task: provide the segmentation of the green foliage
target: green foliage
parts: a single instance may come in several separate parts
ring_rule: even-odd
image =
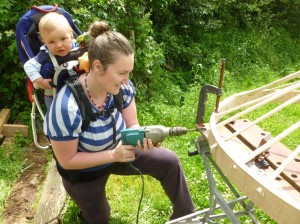
[[[14,1],[5,0],[0,2],[0,10],[1,14],[0,23],[0,39],[1,43],[0,50],[0,56],[2,59],[0,65],[1,82],[0,85],[0,100],[1,104],[0,109],[7,105],[11,105],[14,100],[19,96],[20,92],[15,90],[21,89],[21,86],[24,88],[24,83],[20,85],[20,80],[23,75],[21,71],[17,52],[16,48],[15,37],[15,27],[21,13],[20,12],[24,6],[24,3],[18,3]],[[19,11],[19,13],[15,13]]]
[[[155,1],[149,0],[142,3],[136,0],[126,1],[98,0],[82,1],[68,0],[49,1],[48,5],[56,3],[70,13],[81,30],[86,31],[90,23],[96,20],[108,20],[112,28],[124,33],[131,40],[136,52],[135,68],[132,79],[139,92],[138,101],[148,100],[157,94],[152,94],[161,90],[162,83],[172,83],[184,91],[192,82],[207,83],[214,82],[216,73],[214,68],[222,57],[227,59],[227,69],[233,73],[243,74],[263,64],[268,64],[270,68],[279,71],[285,69],[279,66],[294,63],[298,60],[297,48],[291,47],[288,55],[282,48],[288,46],[293,46],[294,41],[290,36],[299,33],[287,28],[286,23],[291,27],[297,27],[298,22],[294,19],[300,4],[295,1],[277,1],[273,0],[263,1],[244,1],[229,0],[225,1],[191,0],[187,1],[163,0]],[[4,81],[0,86],[0,92],[1,108],[22,102],[28,103],[24,80],[24,74],[18,56],[14,39],[15,26],[19,18],[33,5],[43,5],[42,1],[35,0],[23,2],[5,0],[0,3],[0,9],[2,16],[0,20],[1,34],[1,52],[3,60],[0,64],[1,77]],[[276,5],[280,3],[281,9]],[[281,18],[283,23],[280,27]],[[170,71],[163,69],[167,67]]]
[[[277,55],[287,51],[278,51],[280,46],[284,47],[286,42],[295,41],[289,37],[294,33],[298,35],[296,29],[290,29],[283,30],[282,26],[278,26],[280,19],[284,15],[288,17],[289,27],[295,27],[299,23],[292,20],[290,14],[298,14],[297,9],[300,5],[297,1],[277,1],[273,0],[263,1],[238,1],[234,0],[222,1],[205,1],[192,0],[188,1],[169,1],[167,5],[164,1],[159,1],[155,4],[153,0],[147,3],[148,11],[152,11],[151,18],[155,32],[155,38],[157,42],[161,44],[166,61],[166,63],[172,66],[182,74],[184,78],[173,77],[172,81],[177,84],[182,88],[196,80],[203,84],[210,81],[210,70],[220,58],[226,58],[229,66],[227,69],[242,69],[248,71],[249,66],[253,64],[269,64],[272,69],[278,69],[278,66],[287,64],[282,60],[293,58],[279,57]],[[283,8],[275,7],[278,2],[279,2]],[[295,47],[291,53],[298,58],[294,52],[296,52]],[[278,36],[283,34],[285,40]],[[265,50],[270,48],[270,52]],[[281,63],[277,63],[280,58]]]
[[[169,126],[180,125],[190,127],[194,126],[199,91],[203,84],[217,85],[221,66],[220,59],[226,58],[226,67],[224,85],[224,96],[254,87],[256,87],[300,68],[299,22],[300,3],[295,0],[267,0],[263,1],[231,0],[220,1],[214,0],[148,0],[144,1],[132,0],[125,1],[105,0],[50,0],[49,5],[56,3],[70,13],[81,30],[85,32],[94,20],[107,20],[112,28],[121,32],[130,39],[135,49],[135,67],[131,78],[137,88],[138,114],[141,125],[158,124]],[[33,5],[42,5],[46,2],[39,0],[22,1],[12,0],[1,0],[0,5],[0,55],[1,59],[0,66],[0,109],[5,107],[12,108],[12,120],[18,120],[28,124],[30,117],[30,105],[26,91],[25,77],[15,44],[15,27],[20,17]],[[195,204],[201,209],[207,205],[208,188],[200,158],[186,158],[187,149],[194,149],[193,135],[179,138],[176,142],[166,140],[166,146],[175,150],[178,154],[186,171]],[[157,191],[157,195],[147,196],[144,202],[142,223],[152,223],[167,220],[170,210],[168,202],[163,198],[160,187],[155,181],[147,180],[153,188],[150,192]],[[0,158],[1,169],[12,169],[10,177],[17,176],[22,166],[22,156],[15,152]],[[112,206],[114,214],[112,223],[130,223],[134,218],[134,212],[125,206],[118,212],[120,201]],[[73,203],[64,218],[71,223],[81,223],[77,216],[78,208]],[[214,106],[215,98],[210,96],[207,103],[206,121]],[[131,192],[127,195],[122,203],[126,205],[132,202]],[[115,196],[113,189],[122,196],[124,192],[120,192],[112,184],[110,193]],[[129,180],[136,183],[136,193],[140,188],[139,179]],[[270,220],[263,213],[259,213],[259,220]],[[298,108],[290,109],[293,117],[297,117]],[[0,177],[0,187],[10,185],[2,182],[6,177]],[[7,161],[7,165],[2,166],[2,161]],[[27,144],[21,141],[16,145]],[[14,164],[16,157],[19,163]],[[121,179],[114,179],[116,183]],[[13,165],[8,168],[9,162]]]

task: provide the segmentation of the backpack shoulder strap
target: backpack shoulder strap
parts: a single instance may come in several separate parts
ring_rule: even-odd
[[[121,87],[118,93],[119,94],[113,95],[113,96],[115,103],[115,108],[117,108],[120,113],[122,111],[124,102],[123,97],[123,93]]]
[[[93,112],[89,101],[85,93],[79,80],[77,75],[71,75],[70,77],[65,80],[66,84],[70,87],[72,92],[81,112],[82,120],[82,124],[81,128],[84,132],[88,127],[91,121],[96,121],[96,118],[97,114]],[[121,113],[123,106],[123,94],[121,88],[119,92],[119,93],[113,96],[115,103],[114,107],[118,109]]]
[[[54,67],[55,72],[53,76],[53,83],[56,85],[57,84],[58,76],[61,71],[62,70],[58,64],[58,63],[54,55],[50,52],[49,51],[49,55]],[[56,88],[53,88],[53,95],[56,95]]]
[[[91,107],[88,99],[84,91],[80,82],[79,81],[78,76],[71,76],[64,82],[70,87],[76,101],[78,105],[81,112],[82,118],[82,125],[81,127],[82,131],[85,131],[88,127],[90,123],[90,121],[96,121],[96,116],[93,111]]]

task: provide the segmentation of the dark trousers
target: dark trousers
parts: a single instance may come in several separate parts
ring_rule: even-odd
[[[136,149],[136,159],[131,163],[144,174],[149,175],[160,181],[163,188],[173,205],[173,213],[169,219],[174,219],[194,212],[194,206],[187,185],[184,173],[178,157],[175,153],[167,149],[160,147],[150,151],[142,152]],[[116,163],[109,168],[106,173],[102,174],[100,177],[92,181],[74,184],[63,178],[63,184],[67,192],[79,207],[82,213],[82,215],[89,224],[97,224],[108,223],[110,212],[110,207],[106,197],[105,186],[110,175],[110,174],[127,175],[134,175],[138,173],[129,167],[127,163]]]

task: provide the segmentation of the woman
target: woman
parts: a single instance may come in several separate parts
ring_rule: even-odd
[[[50,110],[47,114],[44,129],[51,141],[59,172],[62,177],[63,184],[66,191],[79,207],[86,222],[91,224],[108,223],[110,212],[110,207],[106,198],[105,185],[111,173],[123,175],[137,174],[133,169],[129,169],[128,162],[145,174],[151,175],[159,181],[173,205],[173,212],[171,219],[177,218],[194,212],[194,208],[179,159],[175,153],[162,147],[154,147],[151,140],[143,139],[143,147],[139,141],[137,146],[129,145],[122,145],[120,138],[120,131],[125,128],[135,128],[139,127],[134,97],[136,93],[133,85],[129,79],[129,74],[133,70],[134,60],[134,52],[128,40],[118,32],[110,31],[107,22],[96,22],[90,26],[90,33],[94,39],[91,41],[88,52],[88,56],[90,63],[90,72],[81,75],[79,79],[95,113],[99,114],[95,122],[91,122],[86,131],[81,130],[82,120],[79,108],[69,88],[65,85],[56,96]],[[118,93],[122,90],[124,102],[121,112],[115,108],[111,111],[115,102],[112,96]]]

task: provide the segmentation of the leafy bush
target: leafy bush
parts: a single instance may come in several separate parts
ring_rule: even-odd
[[[220,1],[200,0],[147,0],[143,1],[133,0],[124,1],[104,0],[91,0],[87,1],[79,0],[50,0],[49,5],[56,3],[70,13],[81,30],[85,32],[94,20],[107,20],[112,28],[121,32],[131,40],[135,50],[135,68],[132,75],[132,79],[137,89],[137,95],[140,125],[159,124],[170,126],[180,125],[192,128],[195,124],[198,97],[200,89],[203,84],[210,84],[217,85],[219,77],[221,57],[226,59],[226,68],[224,86],[224,94],[229,95],[235,92],[258,86],[278,76],[282,76],[300,68],[300,61],[299,55],[300,47],[298,37],[300,3],[294,0],[268,0],[264,1],[230,0]],[[15,42],[15,27],[20,17],[33,5],[42,5],[46,2],[39,0],[21,1],[13,0],[1,0],[0,5],[0,39],[1,43],[0,52],[1,61],[0,66],[1,81],[0,86],[0,109],[7,107],[12,108],[12,120],[18,119],[25,123],[29,123],[30,105],[26,91],[25,76],[18,55]],[[188,171],[193,195],[196,204],[206,207],[208,202],[203,200],[208,195],[205,175],[201,174],[200,181],[196,172],[204,172],[199,160],[186,160],[186,150],[195,147],[188,138],[183,137],[179,144],[166,140],[166,145],[177,150],[184,167]],[[167,219],[169,212],[169,205],[161,195],[159,187],[155,186],[159,194],[147,198],[144,214],[145,219],[149,218],[157,219],[157,223],[162,223],[160,218]],[[12,176],[17,174],[22,166],[22,156],[16,152],[4,158],[0,152],[1,165],[5,159],[14,166],[8,170]],[[71,222],[80,222],[77,218],[78,207],[72,205],[65,218],[70,217]],[[127,219],[133,221],[132,211],[128,211],[128,206],[122,206],[123,213],[113,213],[122,220],[128,214],[132,215]],[[214,97],[209,96],[207,107],[206,122],[214,106]],[[126,201],[125,205],[132,202],[131,191]],[[147,217],[149,205],[156,206]],[[24,142],[20,141],[15,143],[19,148]],[[20,159],[16,165],[13,164],[17,157]],[[264,213],[260,220],[266,219]],[[200,192],[194,189],[201,187]],[[5,165],[1,169],[8,169]],[[114,206],[120,207],[121,203]]]
[[[273,0],[255,2],[230,0],[220,2],[204,0],[200,1],[196,0],[180,1],[169,0],[147,1],[141,2],[136,0],[124,1],[100,0],[81,1],[69,0],[49,1],[48,5],[56,3],[70,13],[81,30],[86,31],[90,23],[97,19],[109,21],[111,27],[125,34],[132,42],[135,47],[136,53],[135,69],[133,73],[132,79],[139,92],[138,100],[148,100],[161,90],[162,83],[179,86],[181,90],[186,90],[191,83],[196,82],[202,84],[211,82],[215,80],[215,66],[223,56],[227,61],[227,69],[243,75],[255,64],[261,66],[268,64],[270,68],[278,71],[285,70],[281,65],[294,64],[298,59],[297,48],[293,37],[297,37],[297,32],[287,28],[287,23],[291,27],[297,27],[298,22],[294,19],[299,12],[300,4],[295,1]],[[5,0],[0,3],[0,11],[2,16],[0,20],[1,57],[0,70],[2,81],[0,85],[0,108],[18,104],[15,108],[29,104],[24,80],[25,76],[18,55],[14,38],[15,27],[18,20],[32,5],[41,5],[46,3],[39,0],[33,0],[25,2],[21,2],[14,0]],[[13,119],[18,111],[13,111]],[[285,51],[284,47],[289,47],[289,51]],[[281,8],[276,5],[280,4]]]

